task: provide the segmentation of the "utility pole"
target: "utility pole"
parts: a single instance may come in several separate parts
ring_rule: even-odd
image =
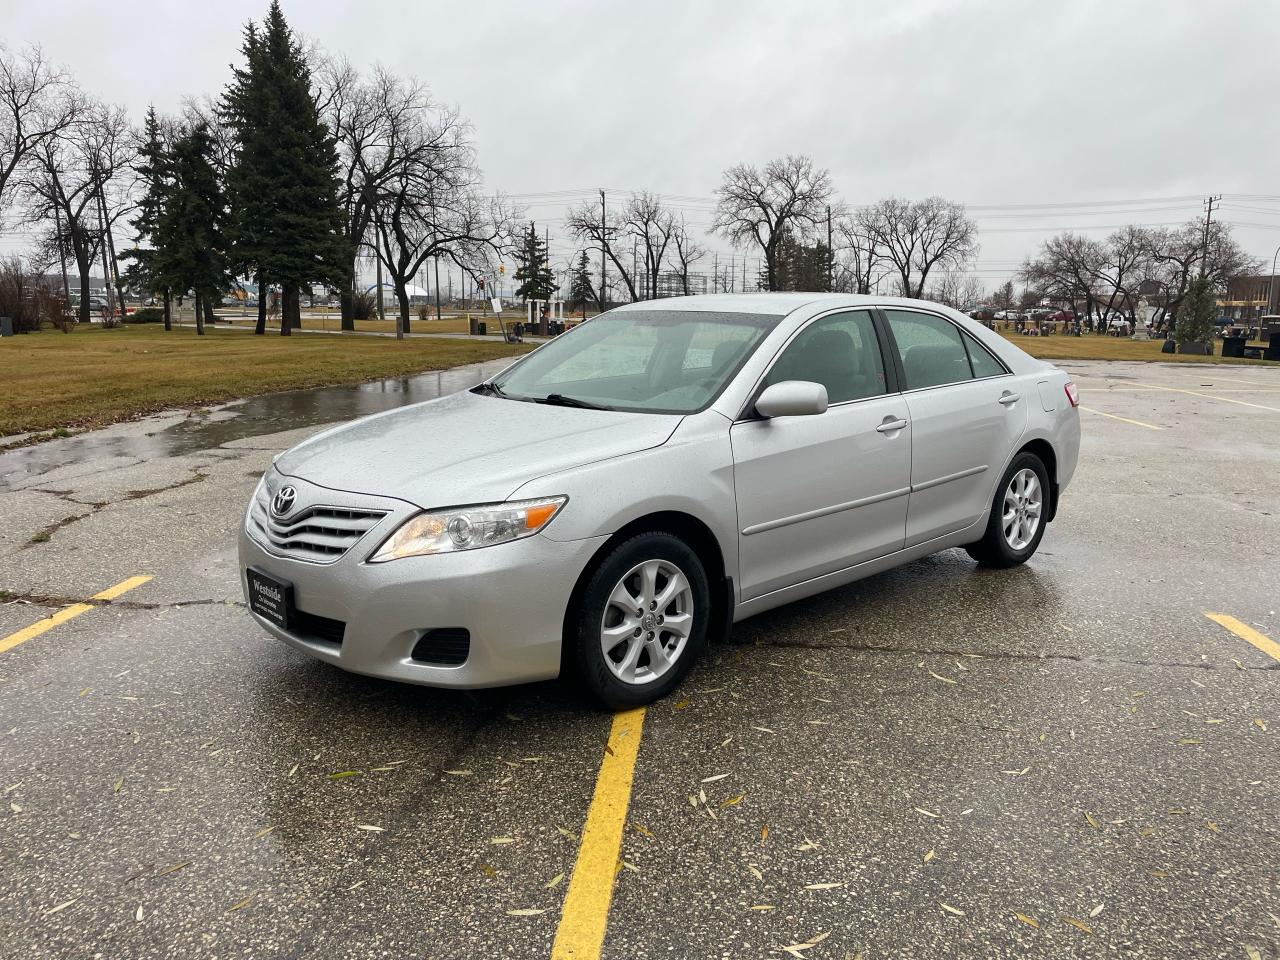
[[[832,213],[829,204],[826,209],[827,233],[827,268],[826,272],[827,290],[829,293],[833,288],[833,271],[834,265],[833,242]]]
[[[1204,278],[1207,272],[1209,235],[1212,215],[1215,205],[1221,203],[1222,195],[1211,196],[1205,199],[1206,213],[1203,235],[1201,269],[1200,267],[1200,278]]]
[[[720,292],[718,289],[719,281],[718,258],[718,250],[713,256],[713,293]]]
[[[599,190],[601,202],[601,249],[599,305],[602,312],[606,309],[606,236],[607,230],[606,197],[605,190]]]

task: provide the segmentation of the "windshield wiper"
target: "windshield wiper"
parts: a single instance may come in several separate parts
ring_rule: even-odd
[[[541,398],[531,398],[535,402],[553,405],[598,410],[612,410],[609,406],[598,404],[557,393],[553,393]]]
[[[490,382],[484,382],[474,387],[471,392],[483,395],[489,395],[506,398],[507,396],[501,388]]]

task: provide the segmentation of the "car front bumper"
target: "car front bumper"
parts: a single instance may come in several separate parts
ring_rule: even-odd
[[[374,531],[335,563],[321,564],[283,557],[267,550],[242,524],[239,537],[240,583],[248,601],[246,570],[250,565],[292,585],[296,610],[345,623],[340,643],[282,629],[251,612],[256,622],[266,631],[300,651],[351,672],[422,685],[473,688],[546,680],[559,675],[564,615],[575,584],[592,556],[608,537],[556,542],[540,535],[481,549],[372,564],[363,561],[387,530]],[[471,634],[468,658],[456,667],[414,661],[410,653],[427,629],[464,628]]]

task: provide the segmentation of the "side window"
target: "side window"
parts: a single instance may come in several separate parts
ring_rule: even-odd
[[[778,358],[766,378],[765,386],[792,379],[822,383],[827,389],[829,403],[836,403],[878,396],[886,392],[886,379],[877,337],[869,312],[857,311],[829,316],[814,322],[797,335]]]
[[[974,379],[979,379],[1004,375],[1007,372],[1000,362],[982,345],[976,339],[966,332],[961,331],[968,351]]]
[[[946,320],[927,314],[897,310],[887,310],[886,315],[901,355],[906,381],[905,389],[916,389],[966,381],[972,378],[967,354],[958,328]]]

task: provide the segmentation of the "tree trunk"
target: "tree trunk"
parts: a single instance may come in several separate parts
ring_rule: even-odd
[[[291,319],[297,300],[297,286],[287,285],[282,285],[281,300],[281,327],[280,331],[282,336],[291,336],[292,323]]]
[[[290,326],[295,329],[301,328],[300,305],[300,287],[294,286],[291,291],[291,298],[286,301],[290,308],[288,314]]]
[[[355,331],[354,312],[354,292],[350,289],[344,289],[340,295],[341,321],[341,329],[344,331]]]
[[[164,327],[166,331],[172,331],[172,298],[170,289],[167,286],[163,291],[163,305]]]
[[[193,302],[197,335],[203,336],[205,334],[204,323],[204,316],[202,310],[202,296],[197,290],[193,295]]]
[[[80,301],[78,313],[78,322],[87,325],[90,321],[90,298],[91,292],[89,272],[89,265],[87,260],[81,261],[77,255],[80,283]]]
[[[354,305],[355,295],[357,291],[357,285],[359,258],[353,253],[350,263],[351,269],[350,280],[340,292],[341,329],[345,331],[355,331]],[[358,246],[353,245],[353,251],[358,251]]]
[[[397,332],[399,336],[410,331],[410,306],[406,283],[396,278],[394,285],[398,299],[399,321]]]
[[[267,312],[268,286],[262,272],[258,271],[256,276],[257,298],[257,305],[258,313],[255,328],[255,335],[265,335]]]
[[[216,324],[216,317],[214,313],[213,298],[213,293],[205,295],[203,301],[205,321],[210,324]]]

